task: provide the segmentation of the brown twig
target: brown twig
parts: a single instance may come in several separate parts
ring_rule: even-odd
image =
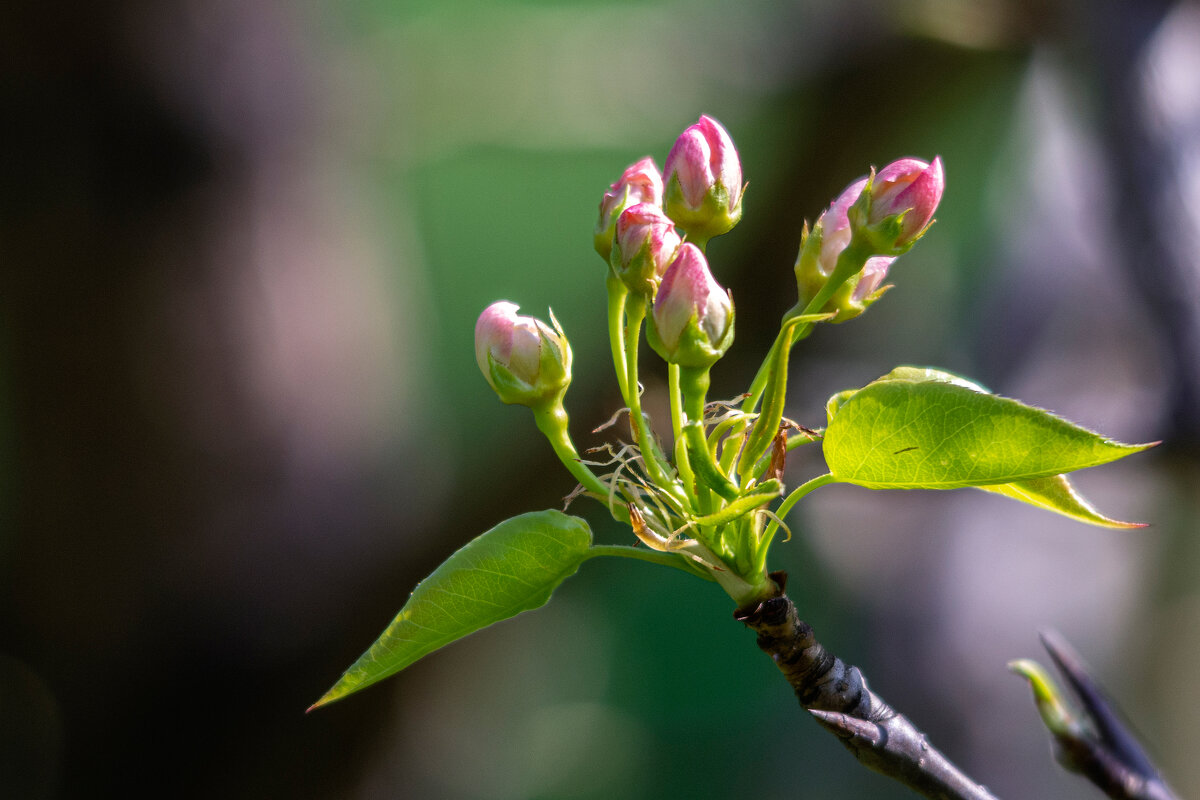
[[[1114,705],[1086,667],[1082,659],[1061,635],[1054,631],[1045,631],[1040,635],[1044,646],[1080,701],[1090,726],[1076,730],[1054,730],[1059,762],[1067,768],[1081,773],[1109,797],[1115,800],[1177,800],[1177,796],[1166,783],[1145,752],[1138,739],[1121,718]]]
[[[968,777],[927,741],[927,737],[906,717],[894,710],[869,688],[860,670],[833,655],[817,641],[811,625],[799,619],[796,607],[782,590],[787,576],[776,572],[772,577],[780,588],[779,594],[754,606],[736,610],[734,617],[758,633],[758,646],[770,656],[793,688],[800,703],[864,765],[903,784],[926,797],[938,800],[996,800],[995,796]]]

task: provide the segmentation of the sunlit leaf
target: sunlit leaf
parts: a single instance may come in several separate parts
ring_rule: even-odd
[[[998,494],[1090,524],[1113,528],[1134,528],[1145,527],[1145,523],[1123,522],[1100,514],[1078,491],[1064,474],[1015,483],[980,486],[976,488]]]
[[[840,393],[830,404],[831,417],[822,446],[831,472],[838,481],[879,489],[945,489],[1026,482],[1110,462],[1152,446],[1122,444],[1075,425],[1047,411],[983,391],[981,387],[951,374],[905,366],[852,394]]]
[[[312,708],[333,702],[398,672],[429,653],[482,628],[545,604],[559,584],[574,573],[587,557],[592,538],[590,528],[584,520],[552,510],[527,513],[502,522],[458,550],[414,589],[403,609],[383,633]]]

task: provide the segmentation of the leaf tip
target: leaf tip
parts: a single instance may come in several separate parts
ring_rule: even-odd
[[[1101,527],[1118,530],[1135,530],[1150,527],[1151,523],[1123,521],[1107,517],[1097,514],[1095,519],[1091,520],[1080,520]]]
[[[315,710],[329,704],[335,700],[339,699],[340,695],[335,695],[333,688],[327,692],[319,699],[305,710],[305,714],[309,714]]]
[[[348,676],[353,667],[341,679],[324,693],[321,697],[306,710],[306,714],[340,700],[374,682],[374,681],[364,684],[359,681],[351,680]]]

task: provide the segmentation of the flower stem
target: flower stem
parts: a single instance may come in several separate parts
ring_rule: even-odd
[[[623,322],[628,289],[625,285],[610,269],[606,283],[608,298],[608,329],[614,367],[622,398],[629,398],[628,380],[628,370],[625,358],[625,330]]]
[[[711,581],[715,580],[712,574],[690,561],[685,555],[619,545],[593,545],[587,552],[587,557],[608,556],[628,558],[657,564],[674,568],[705,579]]]
[[[643,462],[650,480],[681,503],[687,503],[687,496],[680,488],[654,439],[642,410],[640,399],[640,384],[638,378],[638,353],[641,327],[646,313],[646,299],[639,295],[629,295],[625,301],[624,357],[627,370],[625,401],[630,410],[630,421],[632,430],[642,455]]]
[[[759,567],[765,569],[766,557],[771,543],[779,527],[780,523],[801,499],[816,489],[837,481],[831,473],[826,473],[804,483],[791,492],[787,497],[774,511],[775,519],[771,520],[760,539],[756,552],[755,560]]]
[[[791,346],[807,337],[815,326],[813,321],[798,321],[819,314],[827,302],[849,278],[861,271],[874,250],[864,237],[856,233],[844,250],[840,253],[834,269],[828,280],[802,310],[794,307],[785,314],[780,332],[763,362],[750,387],[747,399],[743,402],[742,410],[750,414],[756,409],[772,374],[771,367],[781,348],[785,351],[783,358],[785,363]]]
[[[685,438],[683,434],[683,405],[680,381],[680,367],[675,364],[668,364],[668,382],[671,420],[676,468],[686,494],[692,499],[694,508],[698,489],[695,484],[695,477],[690,464]]]
[[[543,407],[533,409],[537,427],[546,437],[559,459],[566,468],[587,491],[601,498],[608,498],[612,488],[599,479],[582,461],[568,433],[568,416],[560,400]],[[628,512],[620,513],[617,508],[624,510],[625,506],[622,502],[612,508],[613,517],[621,521],[628,521]]]

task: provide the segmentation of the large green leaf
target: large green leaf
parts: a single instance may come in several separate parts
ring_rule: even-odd
[[[903,367],[856,392],[836,394],[829,403],[830,421],[822,444],[830,471],[838,481],[879,489],[941,489],[1027,482],[1113,461],[1151,446],[1121,444],[1069,422],[1047,411],[986,392],[978,385],[949,374],[923,368]],[[1015,497],[1021,492],[996,490]]]
[[[429,653],[486,626],[544,605],[560,583],[574,573],[586,558],[593,538],[585,520],[552,510],[522,514],[497,525],[456,552],[415,588],[406,604],[380,637],[312,708],[333,702],[398,672]]]

